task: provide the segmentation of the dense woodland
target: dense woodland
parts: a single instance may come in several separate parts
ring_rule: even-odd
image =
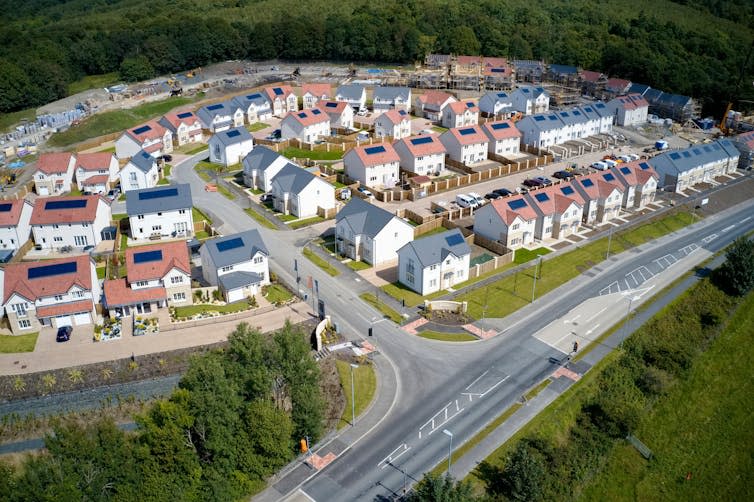
[[[382,62],[409,63],[422,60],[427,52],[501,56],[576,65],[648,84],[666,91],[700,97],[707,113],[718,113],[733,94],[752,41],[754,6],[749,0],[488,0],[311,0],[61,0],[0,0],[4,19],[0,31],[0,113],[41,105],[67,95],[68,84],[86,75],[119,72],[123,79],[133,81],[231,59],[327,60],[349,62]],[[751,64],[737,99],[754,99]]]

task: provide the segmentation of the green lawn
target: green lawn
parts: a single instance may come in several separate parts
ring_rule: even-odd
[[[128,235],[125,233],[121,233],[120,251],[124,251],[126,250],[128,246],[127,241],[128,243]]]
[[[210,218],[199,209],[193,206],[192,211],[192,217],[195,223],[198,222],[202,221],[206,221],[211,224],[211,222]]]
[[[291,222],[288,226],[293,229],[296,229],[315,224],[325,220],[323,217],[317,216],[307,218],[305,219],[301,219]]]
[[[514,264],[522,264],[537,259],[538,256],[542,256],[550,253],[551,251],[549,249],[540,247],[534,250],[530,250],[522,248],[515,251]]]
[[[371,305],[396,324],[400,324],[403,320],[402,316],[397,312],[387,305],[376,298],[374,294],[370,293],[362,293],[360,296],[365,302]]]
[[[263,226],[270,229],[274,229],[278,228],[275,225],[262,215],[261,215],[256,211],[252,208],[247,208],[243,210],[253,219],[258,223]]]
[[[100,267],[96,267],[97,277],[99,279],[105,279],[106,275],[106,266],[102,266]]]
[[[96,75],[88,75],[76,81],[69,84],[68,89],[68,94],[72,95],[91,89],[108,87],[118,82],[120,76],[115,72]]]
[[[235,198],[234,194],[227,188],[223,185],[222,184],[218,184],[217,186],[218,192],[227,198],[231,200]]]
[[[71,184],[71,188],[68,194],[70,196],[81,196],[82,194],[81,190],[74,184]]]
[[[308,158],[314,160],[338,160],[342,158],[345,152],[338,150],[328,152],[324,151],[313,151],[292,147],[288,147],[283,150],[282,153],[286,158],[299,158],[297,159]]]
[[[158,180],[157,185],[167,185],[171,182],[166,178],[160,178],[162,179]]]
[[[284,303],[294,297],[289,290],[284,287],[278,284],[271,284],[265,287],[265,298],[271,303],[275,304]]]
[[[431,127],[432,130],[435,131],[439,133],[443,133],[447,131],[448,129],[444,127],[436,125]]]
[[[441,341],[456,342],[475,341],[480,339],[466,332],[449,333],[427,330],[425,331],[419,331],[417,335],[424,338]]]
[[[208,148],[207,144],[201,143],[197,145],[192,143],[188,143],[190,144],[183,145],[177,148],[176,151],[188,155],[194,155],[203,151],[206,151]]]
[[[536,263],[524,270],[495,282],[484,288],[480,288],[460,296],[455,300],[468,302],[468,312],[472,317],[480,318],[487,299],[486,317],[504,317],[531,302]],[[605,237],[547,261],[543,261],[536,285],[535,298],[541,296],[574,278],[604,260],[607,252],[608,238]],[[692,222],[690,213],[681,212],[671,214],[642,226],[613,234],[610,252],[613,255],[684,227]]]
[[[351,424],[352,416],[355,412],[357,419],[361,414],[369,405],[373,399],[376,388],[376,376],[373,367],[369,364],[363,364],[353,369],[353,392],[355,399],[352,401],[351,372],[351,368],[350,363],[336,359],[336,364],[341,384],[346,400],[346,405],[337,428],[341,429]],[[352,409],[352,402],[356,404]]]
[[[256,122],[256,123],[248,125],[246,127],[249,132],[256,132],[266,128],[270,127],[270,125],[265,123],[260,122]]]
[[[298,219],[295,215],[290,214],[276,213],[276,215],[281,221],[286,222],[290,222],[294,221]]]
[[[10,353],[31,352],[34,350],[39,332],[30,333],[21,335],[0,335],[0,353]]]
[[[183,317],[189,317],[202,312],[219,312],[223,314],[239,312],[248,310],[249,306],[248,301],[240,301],[224,305],[202,304],[197,304],[181,307],[176,307],[176,317],[180,318]]]
[[[55,147],[63,147],[72,145],[76,143],[107,134],[119,132],[151,119],[165,114],[174,108],[194,102],[194,98],[172,97],[165,100],[152,103],[145,103],[137,107],[129,109],[124,109],[96,114],[85,120],[80,124],[65,131],[53,134],[48,141],[49,145]]]
[[[584,488],[581,500],[595,501],[648,500],[748,500],[754,485],[754,443],[752,439],[754,387],[751,362],[754,357],[754,346],[751,342],[751,335],[754,331],[754,294],[750,294],[740,306],[724,331],[694,363],[688,377],[679,382],[652,410],[644,415],[634,434],[653,451],[654,458],[648,463],[629,444],[620,444],[609,453],[603,468]],[[691,481],[685,481],[686,473],[691,473]]]
[[[329,263],[313,252],[307,248],[303,248],[303,255],[313,263],[327,273],[332,276],[337,276],[340,272],[334,267]]]
[[[0,131],[6,131],[20,123],[24,120],[33,121],[36,119],[36,108],[32,108],[28,109],[9,113],[0,113]]]
[[[535,397],[545,388],[553,381],[548,378],[541,382],[536,386],[528,392],[524,396],[527,401],[532,399]]]
[[[210,236],[208,232],[203,230],[201,231],[195,232],[194,236],[197,240],[201,240],[208,239]]]
[[[350,268],[355,271],[358,271],[367,269],[371,268],[371,265],[363,261],[356,261],[352,260],[346,263],[346,265]]]
[[[172,168],[172,165],[170,164],[164,164],[162,168],[163,173],[163,177],[167,178],[168,177],[170,176]]]
[[[416,239],[420,239],[434,235],[446,232],[450,229],[448,229],[442,226],[437,227],[437,228],[421,234],[416,237]]]
[[[413,307],[423,303],[424,299],[428,299],[430,300],[442,296],[448,292],[443,290],[423,297],[417,293],[398,282],[388,284],[381,287],[381,290],[388,294],[399,301],[404,300],[406,306]]]

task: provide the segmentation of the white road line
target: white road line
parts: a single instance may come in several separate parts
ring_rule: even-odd
[[[727,232],[735,228],[735,225],[731,225],[723,229],[722,230],[723,233]]]
[[[382,465],[381,469],[384,469],[390,463],[396,460],[401,456],[411,449],[406,443],[403,443],[377,464],[378,468],[381,464]],[[397,450],[402,450],[401,452],[396,455]]]
[[[751,219],[751,216],[747,217],[739,221],[742,223],[746,222]]]
[[[468,385],[465,389],[466,390],[467,390],[482,378],[490,371],[488,370],[483,373],[476,379]]]
[[[600,323],[594,325],[594,327],[585,332],[585,335],[589,335],[600,326]]]
[[[566,324],[572,323],[581,317],[581,314],[578,314],[573,318],[569,320],[567,319],[563,321],[565,325]]]
[[[306,493],[303,489],[299,489],[298,491],[309,500],[313,502],[317,502],[317,501]]]
[[[608,308],[609,307],[605,307],[599,311],[591,317],[586,320],[587,323],[591,321],[598,316]]]
[[[490,392],[499,385],[507,380],[510,376],[511,375],[506,375],[505,377],[500,380],[491,387],[488,390],[481,394],[481,398],[482,397]],[[457,400],[456,403],[457,405]]]
[[[712,241],[717,238],[718,234],[714,233],[710,235],[702,239],[702,240],[704,243],[708,243]]]

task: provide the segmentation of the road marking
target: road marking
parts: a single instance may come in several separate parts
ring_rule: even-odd
[[[587,319],[587,323],[591,321],[598,316],[608,308],[609,307],[605,307],[599,311],[591,317]]]
[[[419,438],[422,438],[422,430],[429,425],[432,426],[426,435],[430,435],[463,411],[465,408],[460,407],[457,399],[448,403],[444,408],[439,411],[424,424],[419,429]],[[453,407],[451,406],[455,403],[455,412],[451,415],[448,414],[448,409]],[[436,420],[439,415],[443,415],[443,420],[437,424]]]
[[[712,241],[717,238],[718,235],[715,233],[712,234],[702,239],[702,241],[706,244]]]
[[[566,324],[573,323],[582,316],[579,314],[574,317],[574,318],[569,320],[567,319],[563,321],[565,325]]]
[[[752,218],[751,217],[747,217],[743,219],[739,222],[743,223],[748,221]]]
[[[622,290],[621,289],[617,281],[615,281],[600,291],[600,296],[610,294],[614,292],[619,292]]]
[[[411,449],[406,443],[404,443],[395,449],[386,457],[376,465],[382,469],[388,466],[388,464],[396,460],[401,456]]]
[[[585,335],[589,335],[600,326],[600,323],[597,323],[594,327],[585,332]]]
[[[685,255],[686,256],[690,255],[691,253],[699,249],[698,245],[694,243],[691,244],[680,249],[679,248],[679,253],[681,253]]]
[[[468,385],[465,389],[466,390],[467,390],[482,378],[490,371],[488,370],[483,373],[476,379]]]
[[[731,225],[723,229],[722,230],[723,233],[727,232],[735,228],[735,225]]]

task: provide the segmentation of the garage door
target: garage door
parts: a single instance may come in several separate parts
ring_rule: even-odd
[[[49,189],[46,187],[40,187],[39,190],[39,195],[42,196],[48,196],[49,194]]]
[[[228,296],[227,300],[229,303],[241,300],[244,298],[244,292],[242,288],[238,288],[227,292],[227,296]]]
[[[55,319],[55,325],[56,327],[67,326],[72,326],[72,316],[68,315],[63,315],[65,316],[57,316]]]
[[[75,325],[86,325],[91,323],[91,317],[89,312],[85,312],[83,313],[78,313],[73,315],[73,317]]]

